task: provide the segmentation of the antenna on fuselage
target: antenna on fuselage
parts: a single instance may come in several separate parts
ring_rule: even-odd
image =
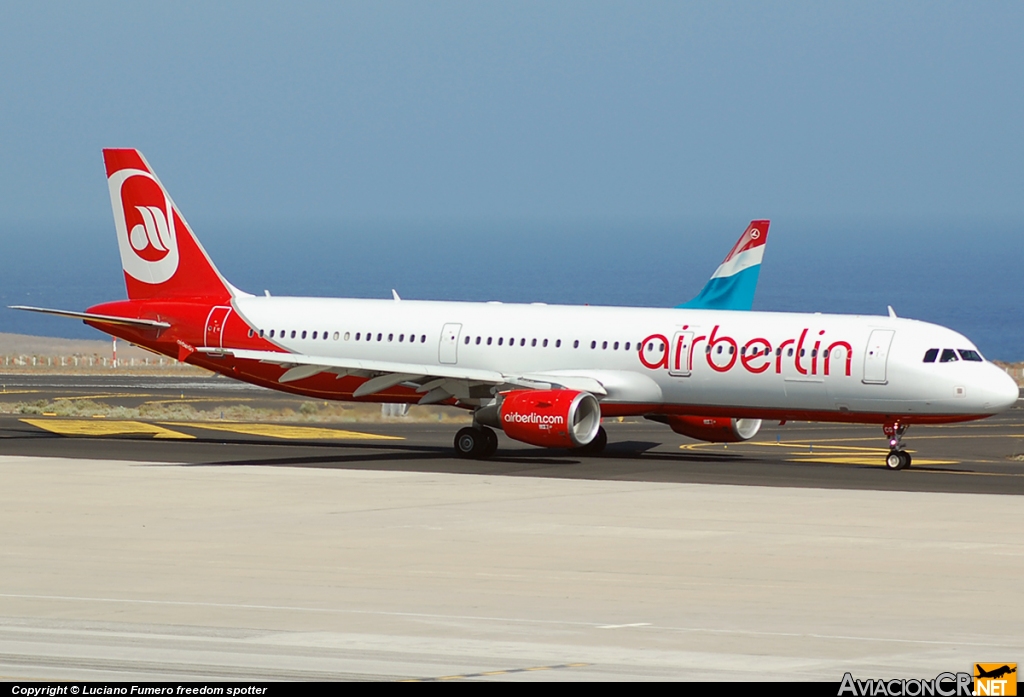
[[[891,305],[887,305],[888,311],[888,316],[891,318],[897,318],[897,314],[896,313]]]

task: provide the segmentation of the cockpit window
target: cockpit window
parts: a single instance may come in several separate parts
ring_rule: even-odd
[[[939,349],[933,348],[926,351],[923,362],[928,363],[934,363],[938,357]]]
[[[977,351],[973,350],[963,349],[959,349],[958,351],[962,360],[967,361],[981,362],[984,360]]]
[[[955,351],[951,349],[943,349],[941,355],[940,362],[944,363],[947,362],[954,362],[958,360],[958,358]]]

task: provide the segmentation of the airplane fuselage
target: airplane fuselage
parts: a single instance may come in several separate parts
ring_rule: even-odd
[[[127,327],[117,329],[127,340],[249,382],[323,399],[350,399],[378,361],[524,377],[539,383],[547,381],[584,389],[595,382],[602,388],[601,409],[605,416],[658,413],[881,423],[941,423],[980,418],[1003,410],[1017,398],[1016,387],[1003,370],[980,358],[974,345],[961,334],[937,325],[895,317],[644,308],[246,296],[234,298],[229,305],[154,301],[109,303],[89,311],[124,315],[128,303],[136,316],[170,322],[171,328],[159,334]],[[296,378],[287,368],[219,353],[217,349],[246,349],[369,362],[367,371],[315,371]],[[466,386],[447,401],[472,409],[493,397],[492,385]],[[367,401],[418,402],[424,394],[399,384],[365,397]],[[939,350],[934,362],[923,362],[930,349]],[[945,350],[953,360],[939,362]]]

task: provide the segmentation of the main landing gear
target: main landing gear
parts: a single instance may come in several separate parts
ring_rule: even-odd
[[[897,421],[884,424],[883,431],[889,441],[890,451],[886,458],[886,466],[891,470],[901,470],[910,466],[912,462],[910,454],[903,449],[902,438],[908,426],[902,425]]]
[[[492,429],[482,426],[460,428],[455,437],[454,444],[456,455],[462,458],[482,459],[490,457],[496,452],[498,445],[498,437]]]
[[[498,438],[494,430],[485,426],[474,425],[460,429],[457,433],[454,440],[454,448],[457,456],[466,459],[486,459],[495,454],[498,446]],[[607,443],[607,434],[602,425],[598,430],[594,439],[587,445],[572,449],[572,453],[579,455],[595,455],[603,451]]]

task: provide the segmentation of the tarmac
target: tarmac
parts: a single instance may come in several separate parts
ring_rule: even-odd
[[[454,425],[430,423],[259,423],[159,421],[0,415],[0,679],[151,680],[662,680],[839,680],[847,670],[857,678],[930,678],[943,671],[969,671],[974,661],[1017,661],[1024,656],[1020,495],[1024,490],[1024,409],[990,419],[945,427],[912,427],[905,438],[916,464],[901,473],[883,468],[884,441],[879,427],[768,423],[752,442],[725,446],[692,442],[653,422],[610,420],[608,451],[592,458],[502,440],[497,456],[485,462],[453,458]],[[243,400],[270,405],[297,399],[212,378],[187,379],[7,376],[0,403],[103,394],[106,403],[130,406],[156,400]]]

